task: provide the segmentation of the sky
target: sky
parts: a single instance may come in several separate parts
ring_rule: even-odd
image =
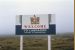
[[[39,14],[55,14],[56,20],[56,32],[58,33],[73,32],[74,32],[74,1],[72,0],[0,0],[0,36],[3,35],[13,35],[11,34],[15,35],[15,27],[16,21],[15,23],[16,19],[16,15],[24,15]]]

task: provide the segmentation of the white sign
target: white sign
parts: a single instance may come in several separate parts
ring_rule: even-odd
[[[47,21],[49,21],[47,13],[46,15],[23,15],[22,18],[22,29],[48,29],[49,27],[49,22]]]

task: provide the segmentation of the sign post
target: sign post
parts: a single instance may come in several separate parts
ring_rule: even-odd
[[[23,50],[23,35],[20,35],[20,50]]]
[[[56,33],[56,29],[55,18],[54,14],[39,14],[35,15],[36,14],[32,15],[18,15],[16,18],[16,35],[20,35],[20,50],[23,50],[23,35],[48,35],[48,50],[51,50],[51,36],[49,35],[55,35]]]
[[[52,36],[48,35],[48,50],[51,50],[51,37]]]

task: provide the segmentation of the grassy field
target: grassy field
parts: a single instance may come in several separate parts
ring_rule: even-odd
[[[51,49],[54,50],[75,50],[72,48],[74,48],[73,44],[74,46],[74,41],[73,34],[57,34],[59,35],[55,35],[51,36]],[[47,44],[48,40],[47,42],[47,36],[24,36],[23,41],[24,39],[23,44],[23,49],[26,50],[48,50],[48,45]],[[20,48],[20,44],[19,46],[20,41],[19,38],[21,37],[17,37],[13,36],[11,37],[7,36],[9,37],[0,37],[0,50],[19,50]]]
[[[37,36],[31,37],[27,36],[26,38],[24,35],[23,41],[24,39],[23,43],[24,41],[23,45],[23,49],[26,50],[48,50],[47,47],[47,37],[35,37]],[[0,50],[20,50],[20,46],[19,43],[20,45],[20,41],[19,38],[21,37],[17,37],[13,36],[14,37],[0,37]]]
[[[52,36],[51,43],[52,41],[51,45],[52,45],[51,49],[52,47],[52,50],[74,50],[74,38],[73,34],[57,34],[59,35]]]
[[[19,43],[19,37],[0,37],[0,50],[19,50],[19,45],[20,41]]]
[[[29,37],[25,38],[24,36],[24,50],[48,50],[47,45],[47,37],[33,37],[29,38],[31,37],[27,38]]]

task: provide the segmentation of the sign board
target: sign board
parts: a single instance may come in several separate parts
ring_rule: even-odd
[[[50,34],[51,35],[56,34],[56,28],[55,19],[55,15],[53,14],[35,14],[37,15],[33,14],[35,15],[17,15],[16,18],[16,35],[49,35]]]

